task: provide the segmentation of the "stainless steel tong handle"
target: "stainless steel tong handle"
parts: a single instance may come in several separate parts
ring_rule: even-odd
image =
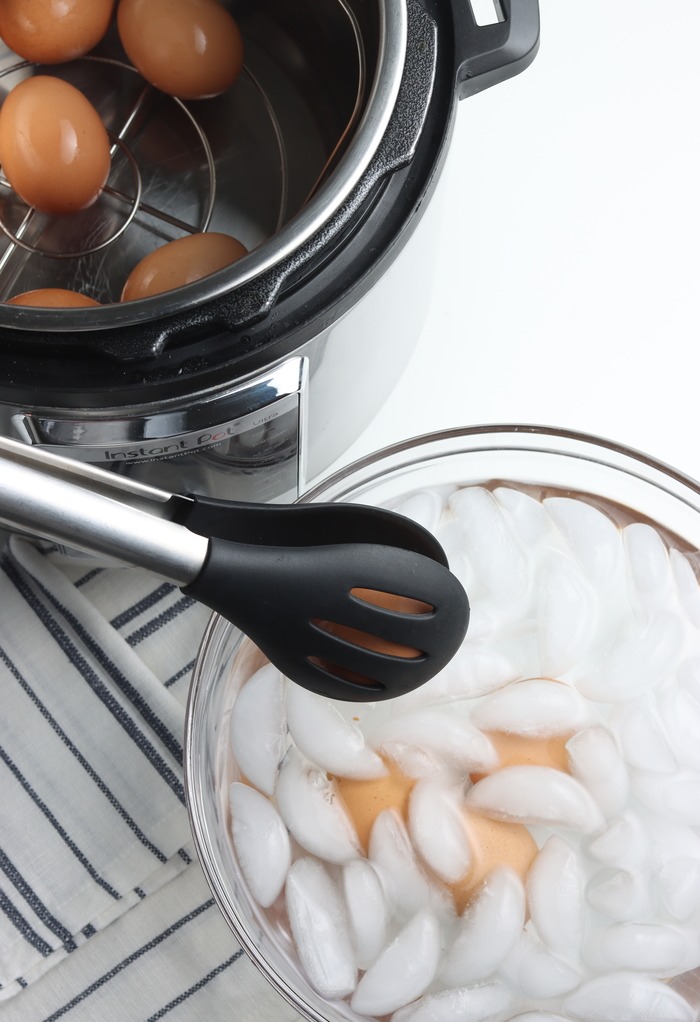
[[[198,576],[207,556],[209,540],[172,521],[187,497],[172,494],[55,454],[0,436],[0,523],[7,527],[104,556],[120,563],[143,567],[181,587],[188,585]]]

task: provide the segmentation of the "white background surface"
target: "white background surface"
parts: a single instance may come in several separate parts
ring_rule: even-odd
[[[533,64],[520,76],[461,102],[442,187],[445,205],[442,243],[435,253],[436,279],[430,313],[416,350],[386,407],[338,464],[405,437],[444,427],[500,422],[526,422],[574,428],[633,446],[700,480],[700,56],[700,2],[696,0],[541,0],[541,47]]]

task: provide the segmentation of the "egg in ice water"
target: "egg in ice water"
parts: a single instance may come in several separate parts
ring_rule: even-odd
[[[96,200],[107,180],[110,168],[110,144],[106,130],[95,108],[77,88],[57,77],[38,75],[24,80],[11,90],[0,109],[0,163],[3,173],[14,190],[28,204],[46,213],[57,215],[73,213],[88,207]]]
[[[3,0],[0,4],[0,36],[11,50],[26,60],[46,64],[62,63],[85,55],[105,36],[110,23],[114,6],[113,0]]]

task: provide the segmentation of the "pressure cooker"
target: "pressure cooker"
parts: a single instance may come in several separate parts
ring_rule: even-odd
[[[110,177],[98,201],[85,211],[56,217],[26,206],[0,176],[0,434],[167,488],[262,501],[291,499],[353,442],[381,407],[412,353],[430,297],[430,265],[440,218],[435,192],[447,154],[458,101],[522,71],[536,55],[539,36],[538,0],[492,0],[495,19],[480,25],[468,0],[245,0],[228,4],[244,35],[245,68],[237,82],[221,97],[184,103],[147,85],[127,60],[114,28],[88,56],[50,69],[86,94],[102,117],[113,143]],[[243,241],[249,253],[227,268],[175,290],[129,302],[119,301],[124,278],[141,257],[169,240],[207,230],[231,234]],[[40,287],[72,288],[96,298],[100,306],[76,309],[34,308],[5,304],[16,293]],[[0,54],[0,88],[5,93],[39,69],[6,50]]]

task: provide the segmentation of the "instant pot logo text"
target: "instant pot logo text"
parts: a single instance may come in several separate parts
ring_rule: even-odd
[[[149,460],[172,457],[215,446],[241,434],[241,422],[237,422],[214,428],[210,431],[194,434],[189,434],[153,445],[145,444],[138,447],[103,449],[104,460],[114,462],[120,461]],[[278,411],[264,416],[257,417],[253,424],[247,424],[247,429],[259,427],[277,417]]]

